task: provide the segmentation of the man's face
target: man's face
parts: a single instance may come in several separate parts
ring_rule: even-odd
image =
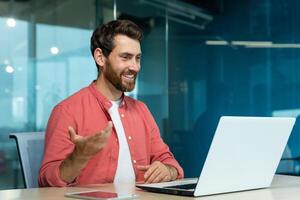
[[[120,91],[125,92],[132,91],[134,88],[137,75],[140,69],[141,50],[139,41],[135,40],[123,35],[117,35],[114,39],[114,43],[115,47],[114,48],[106,60],[102,72],[104,76],[114,87]]]

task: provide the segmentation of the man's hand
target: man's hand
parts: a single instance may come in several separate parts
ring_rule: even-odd
[[[71,139],[71,141],[75,144],[75,148],[74,153],[78,158],[88,159],[97,153],[104,147],[107,142],[107,141],[111,134],[112,130],[112,123],[113,122],[109,121],[107,127],[101,131],[93,135],[92,135],[85,137],[78,135],[72,127],[69,127],[69,132]]]
[[[176,179],[178,175],[177,171],[174,167],[167,165],[164,164],[158,161],[156,161],[149,165],[144,166],[138,165],[137,167],[139,170],[146,171],[144,175],[145,183],[155,183],[162,182],[171,181]]]
[[[73,182],[76,177],[80,175],[81,171],[86,165],[90,158],[101,150],[105,145],[112,132],[112,126],[113,126],[111,121],[109,121],[107,127],[98,133],[85,137],[78,135],[72,127],[69,127],[69,132],[71,140],[75,145],[74,151],[64,160],[60,166],[60,175],[61,179],[69,183]]]

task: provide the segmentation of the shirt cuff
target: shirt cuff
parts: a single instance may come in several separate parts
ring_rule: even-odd
[[[77,179],[79,178],[77,178],[73,181],[70,183],[67,182],[61,179],[60,174],[60,166],[63,161],[60,161],[51,166],[52,170],[50,169],[46,170],[48,171],[47,177],[46,177],[48,185],[50,186],[63,187],[76,185],[78,180]]]

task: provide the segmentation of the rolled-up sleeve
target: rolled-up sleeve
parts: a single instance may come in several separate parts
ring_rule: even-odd
[[[70,185],[64,181],[60,177],[60,171],[59,169],[61,164],[72,151],[73,151],[74,147],[73,143],[70,141],[70,137],[68,131],[68,127],[72,126],[74,129],[76,125],[74,121],[70,116],[66,109],[61,105],[57,105],[53,110],[49,119],[46,131],[45,139],[45,143],[44,156],[39,172],[39,177],[38,181],[40,187],[52,186],[56,186],[61,187]]]

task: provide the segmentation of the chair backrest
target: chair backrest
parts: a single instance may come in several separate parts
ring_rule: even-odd
[[[43,157],[44,147],[44,143],[45,133],[43,132],[26,132],[22,133],[13,133],[9,134],[9,137],[15,139],[17,147],[20,162],[22,171],[23,178],[25,186],[25,188],[33,188],[38,187],[38,173],[41,162]]]

